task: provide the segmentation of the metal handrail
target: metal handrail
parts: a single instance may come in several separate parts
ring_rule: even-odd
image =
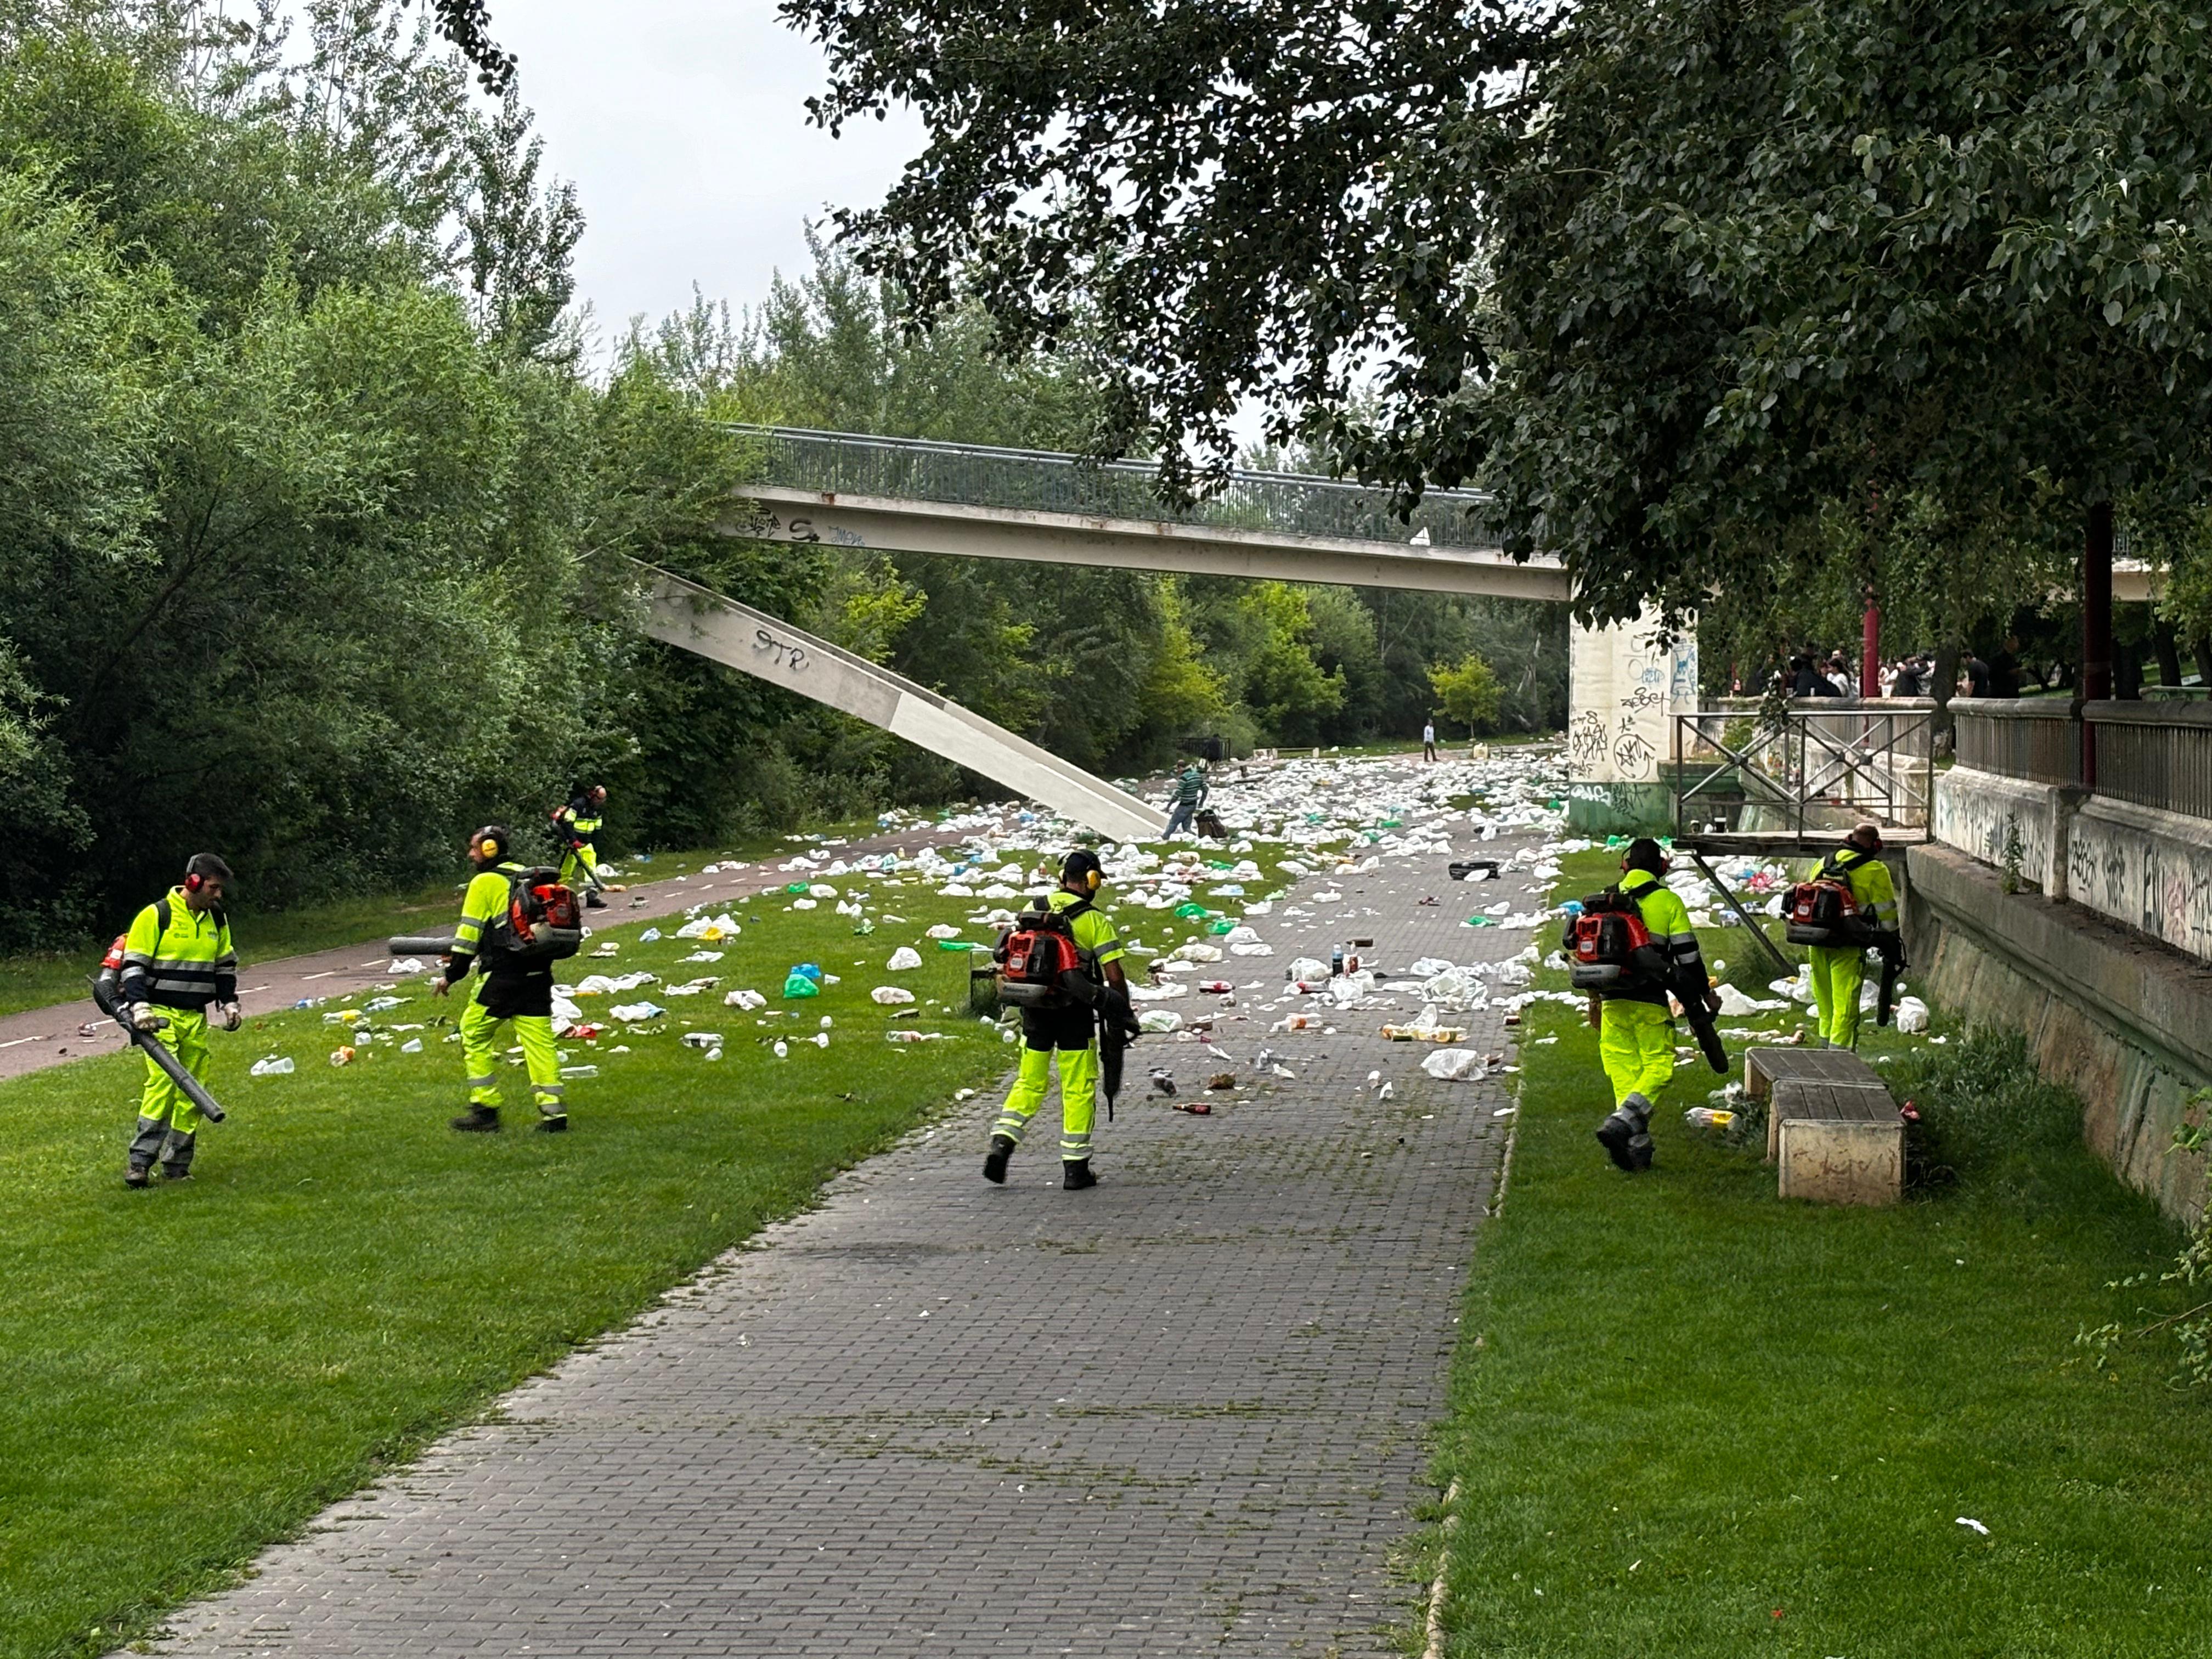
[[[1811,831],[1835,827],[1813,823],[1814,811],[1847,807],[1883,822],[1888,829],[1929,833],[1933,796],[1932,706],[1917,700],[1880,700],[1838,708],[1839,700],[1822,699],[1771,717],[1737,708],[1707,710],[1673,717],[1674,817],[1677,834],[1689,834],[1692,806],[1700,796],[1718,799],[1723,776],[1732,776],[1744,793],[1743,805],[1783,814],[1786,833],[1802,841]],[[1692,783],[1690,769],[1708,754],[1717,762]],[[1726,728],[1749,722],[1748,736],[1730,743]],[[1828,723],[1856,721],[1856,733],[1832,732]]]
[[[1098,461],[1071,453],[787,428],[735,425],[731,428],[763,441],[762,470],[753,483],[818,492],[1132,519],[1142,521],[1232,526],[1275,533],[1489,550],[1499,545],[1480,516],[1494,499],[1485,492],[1428,490],[1406,519],[1393,511],[1387,494],[1352,481],[1298,473],[1237,470],[1211,495],[1185,508],[1171,508],[1159,501],[1155,465],[1139,461]]]

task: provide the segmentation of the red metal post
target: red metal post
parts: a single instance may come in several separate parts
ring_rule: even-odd
[[[2090,506],[2083,556],[2081,586],[2082,626],[2082,664],[2079,694],[2086,702],[2110,699],[2112,686],[2112,581],[2114,532],[2112,506],[2109,501]],[[2084,718],[2081,731],[2081,781],[2084,787],[2094,790],[2097,785],[2094,723]]]
[[[1863,629],[1861,696],[1870,699],[1881,695],[1881,670],[1880,643],[1881,614],[1873,589],[1869,586]]]

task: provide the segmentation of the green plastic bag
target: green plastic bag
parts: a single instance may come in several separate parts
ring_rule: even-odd
[[[787,884],[784,891],[793,895],[805,895],[809,890],[809,884],[803,882],[793,882]]]
[[[782,994],[787,999],[812,998],[820,995],[820,987],[815,981],[804,974],[794,971],[788,975],[784,984]]]
[[[953,952],[951,951],[965,952],[979,947],[972,945],[970,942],[961,939],[953,939],[937,940],[937,948],[941,951]]]
[[[1224,917],[1210,921],[1206,931],[1209,933],[1217,936],[1224,935],[1234,930],[1237,924]]]
[[[1478,915],[1471,917],[1463,924],[1472,927],[1488,927],[1495,925],[1492,918]]]
[[[1173,914],[1178,918],[1190,920],[1203,918],[1208,914],[1205,907],[1194,902],[1187,902],[1175,908]]]

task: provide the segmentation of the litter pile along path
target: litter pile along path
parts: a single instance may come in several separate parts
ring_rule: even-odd
[[[349,996],[388,976],[392,960],[374,940],[250,965],[240,970],[240,1003],[249,1018],[280,1012],[305,999]],[[125,1045],[120,1032],[88,998],[76,1001],[0,1017],[0,1080],[82,1058],[116,1052]],[[777,870],[787,854],[736,869],[635,884],[587,919],[609,925],[674,915],[703,902],[736,902],[740,897],[781,888],[787,878]],[[827,844],[848,856],[954,842],[975,834],[972,817],[943,826],[927,824],[848,843],[793,842],[800,851]],[[434,934],[448,930],[459,914],[460,894],[457,886],[451,913],[417,921],[404,931]]]
[[[1431,957],[1495,969],[1549,934],[1464,923],[1480,908],[1540,908],[1535,833],[1509,832],[1476,848],[1455,813],[1457,852],[1522,857],[1497,884],[1453,884],[1434,846],[1303,879],[1261,924],[1273,957],[1234,959],[1237,1002],[1209,1000],[1216,1044],[1182,1030],[1136,1048],[1117,1123],[1099,1125],[1100,1188],[1077,1194],[1059,1189],[1055,1125],[1041,1118],[1004,1188],[978,1173],[995,1094],[830,1184],[819,1206],[726,1257],[642,1321],[508,1396],[496,1421],[448,1437],[413,1468],[331,1510],[306,1539],[268,1551],[247,1583],[179,1615],[164,1651],[179,1655],[698,1652],[717,1654],[1395,1654],[1419,1591],[1394,1560],[1425,1495],[1425,1431],[1441,1414],[1465,1269],[1499,1174],[1511,1121],[1506,1011],[1465,973],[1450,1019],[1480,1062],[1465,1081],[1431,1079],[1419,1063],[1437,1045],[1383,1039],[1380,1025],[1421,1017],[1419,983],[1391,981],[1350,1007],[1283,985],[1288,959],[1358,936],[1386,969]],[[1237,1074],[1207,1117],[1185,1113],[1216,1070]],[[1174,1094],[1146,1094],[1154,1066],[1175,1074]],[[1272,1033],[1277,1020],[1310,1010],[1313,1029]]]

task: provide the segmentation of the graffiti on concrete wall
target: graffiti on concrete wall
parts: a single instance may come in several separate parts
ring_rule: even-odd
[[[2047,787],[1991,777],[1956,768],[1940,780],[1936,792],[1935,839],[1966,852],[1984,864],[2014,873],[2026,884],[2045,890],[2051,888],[2056,820],[2055,792]]]
[[[2200,957],[2212,958],[2212,849],[2188,823],[2178,820],[2172,827],[2145,825],[2092,804],[2074,818],[2068,850],[2069,896],[2077,902]]]
[[[1578,631],[1576,635],[1567,758],[1570,778],[1598,783],[1647,783],[1657,781],[1661,758],[1670,748],[1669,717],[1695,708],[1698,696],[1698,655],[1694,636],[1664,643],[1649,621],[1643,625]]]

